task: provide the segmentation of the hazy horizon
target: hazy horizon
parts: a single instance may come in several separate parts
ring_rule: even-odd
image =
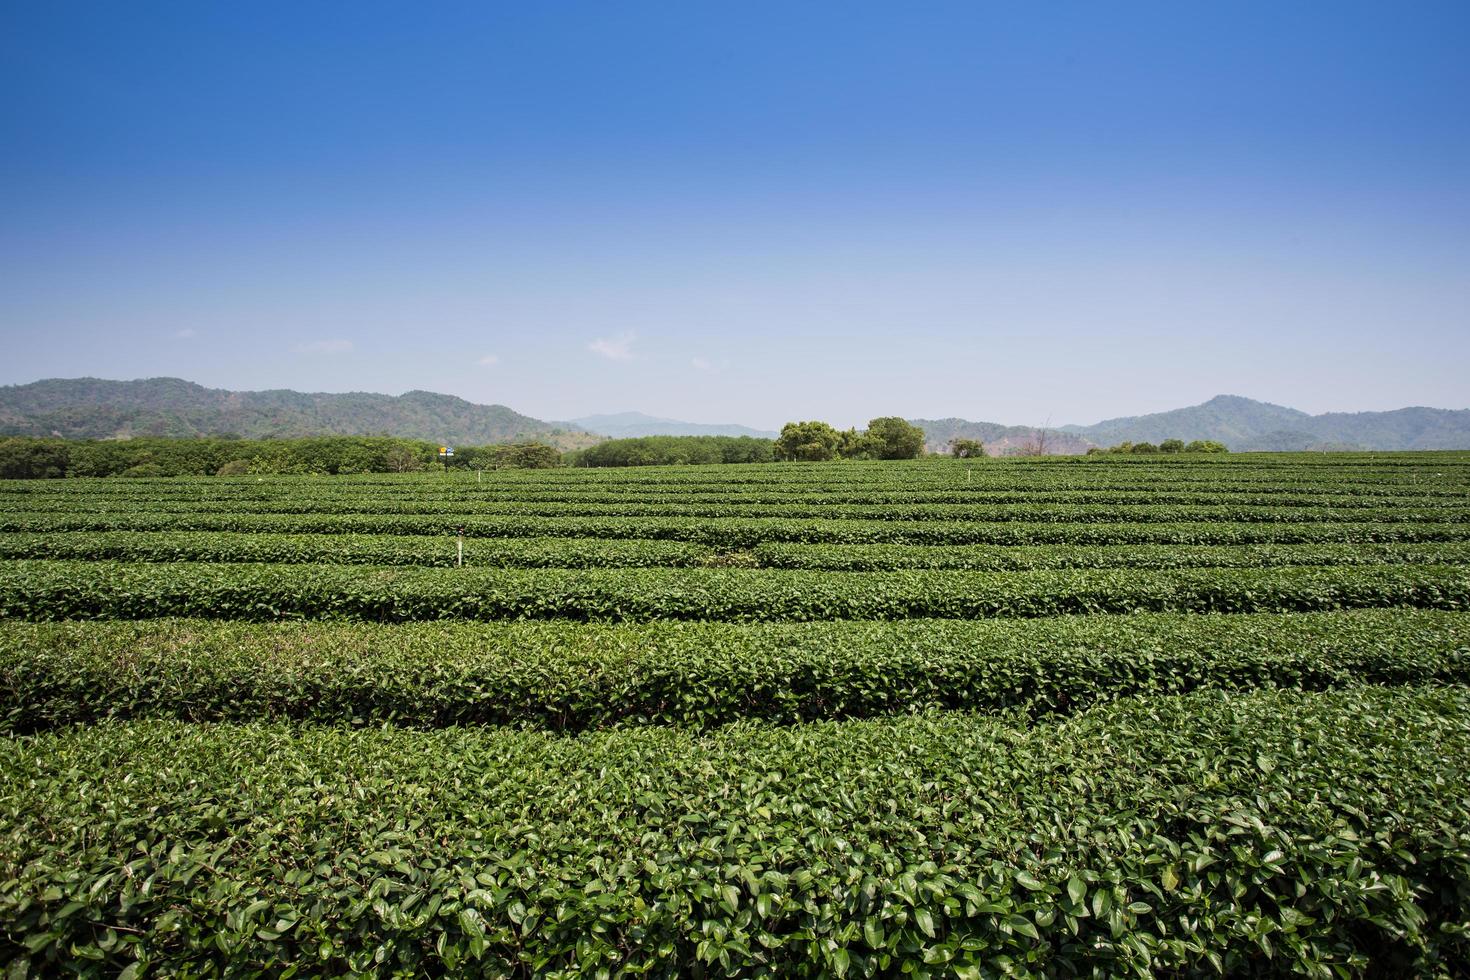
[[[4,17],[0,131],[13,151],[0,160],[0,384],[59,377],[181,377],[215,388],[442,392],[551,420],[619,412],[770,429],[797,417],[858,426],[876,414],[1060,425],[1181,408],[1226,392],[1315,413],[1470,405],[1470,108],[1470,6],[1457,3],[1249,3],[1211,8],[1137,2],[1098,6],[748,4],[728,9],[658,5],[238,6],[66,3],[10,7]]]

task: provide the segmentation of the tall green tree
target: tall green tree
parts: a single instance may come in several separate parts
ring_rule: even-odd
[[[868,454],[875,459],[907,459],[916,458],[923,454],[925,435],[923,430],[898,417],[880,417],[870,421],[865,440]]]
[[[971,439],[957,438],[951,440],[949,445],[951,454],[954,458],[979,458],[985,455],[983,443],[979,440]]]
[[[1189,453],[1212,453],[1216,454],[1229,452],[1228,448],[1222,443],[1214,440],[1196,440],[1191,442],[1185,447],[1183,451]]]
[[[775,445],[775,455],[778,460],[795,461],[823,461],[835,459],[842,440],[841,433],[827,423],[819,421],[787,422],[783,427]]]

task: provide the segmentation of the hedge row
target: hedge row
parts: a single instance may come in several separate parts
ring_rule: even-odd
[[[1213,973],[1454,977],[1470,972],[1470,693],[1457,688],[1166,697],[1119,702],[1062,724],[1035,726],[958,714],[783,728],[737,725],[703,737],[663,727],[571,738],[488,730],[300,729],[268,725],[104,724],[0,744],[0,957],[14,974],[332,975],[647,976],[1151,976]]]
[[[1070,713],[1119,696],[1287,686],[1314,691],[1366,683],[1470,682],[1470,615],[1410,610],[1375,610],[1321,614],[1210,616],[1154,614],[981,622],[933,621],[776,624],[669,623],[633,624],[250,624],[178,620],[46,623],[0,622],[0,721],[13,732],[29,732],[107,718],[168,717],[199,721],[291,719],[331,724],[512,725],[571,731],[651,723],[708,727],[749,718],[785,723],[942,709]]]
[[[326,534],[448,535],[461,530],[470,537],[498,538],[521,537],[632,538],[688,541],[725,549],[748,548],[764,542],[859,544],[1109,544],[1160,543],[1193,544],[1470,541],[1470,524],[1389,522],[1239,523],[1229,522],[1049,524],[1036,522],[787,520],[774,518],[673,518],[469,517],[380,514],[374,515],[200,515],[148,513],[36,515],[0,513],[0,532],[31,533],[142,531]]]
[[[1258,567],[1304,565],[1470,564],[1470,542],[1373,544],[1279,544],[1223,546],[1151,545],[934,546],[761,544],[748,552],[723,553],[707,545],[655,539],[471,538],[464,542],[463,559],[466,566],[508,568],[698,567],[734,564],[749,567],[859,571],[913,569],[963,569],[989,571],[1078,568]],[[122,532],[0,533],[0,558],[42,558],[87,560],[309,563],[453,566],[460,561],[454,538],[445,536],[345,535],[287,535],[214,532]]]
[[[0,533],[0,558],[40,558],[158,562],[176,561],[365,564],[455,567],[460,559],[454,536],[334,535],[285,535],[218,532],[121,532],[31,533]],[[472,538],[464,541],[463,562],[470,566],[516,568],[681,567],[708,566],[722,561],[721,554],[708,546],[672,540],[571,538]],[[1414,545],[1413,560],[1423,562],[1434,546]]]
[[[235,564],[142,564],[54,561],[0,561],[0,617],[24,619],[202,617],[222,619],[339,618],[386,621],[445,619],[782,620],[1026,617],[1076,613],[1305,611],[1394,606],[1446,609],[1470,609],[1470,570],[1456,566],[1304,567],[1275,569],[1079,570],[996,573],[927,570],[859,573],[714,569],[503,570]]]
[[[1413,491],[1404,487],[1384,487],[1380,493],[1345,492],[1329,487],[1161,488],[1145,484],[1061,489],[972,488],[962,484],[953,487],[817,489],[764,486],[753,488],[664,486],[625,489],[603,486],[545,488],[530,486],[469,485],[453,491],[429,486],[374,489],[370,497],[395,509],[402,506],[464,507],[503,504],[721,504],[964,505],[969,507],[1007,505],[1236,505],[1261,507],[1362,508],[1464,506],[1463,488]],[[290,483],[251,488],[235,488],[221,496],[218,479],[182,492],[140,492],[159,489],[154,483],[143,487],[126,484],[132,492],[117,492],[109,485],[88,484],[88,493],[69,492],[71,484],[51,484],[63,493],[13,493],[0,483],[0,509],[33,511],[112,508],[221,510],[232,507],[259,512],[318,503],[339,507],[362,504],[369,496],[363,487],[338,483]]]
[[[1284,486],[1306,483],[1341,485],[1376,484],[1435,487],[1470,475],[1470,458],[1463,452],[1408,452],[1399,454],[1304,456],[1273,454],[1228,460],[1199,458],[1063,458],[988,460],[976,462],[950,460],[814,463],[786,465],[731,465],[709,473],[693,467],[646,467],[635,472],[602,469],[583,480],[569,470],[538,471],[533,473],[486,470],[480,480],[500,484],[712,485],[755,486],[781,483],[824,486],[952,484],[1006,486],[1130,483],[1272,484]],[[362,474],[335,477],[338,484],[380,487],[477,484],[477,475],[462,470],[448,474]],[[233,479],[227,486],[247,487],[293,479],[318,478],[274,475]],[[154,484],[162,487],[199,485],[200,477],[183,477]]]
[[[1127,545],[953,546],[913,545],[839,545],[767,543],[756,546],[750,554],[761,567],[816,570],[873,571],[912,569],[964,569],[980,571],[1014,571],[1074,568],[1127,568],[1262,567],[1315,565],[1470,564],[1470,542],[1449,543],[1174,545],[1136,544]],[[0,554],[7,554],[7,536],[0,536]]]
[[[1470,524],[1470,507],[1444,505],[1425,507],[1315,507],[1211,505],[1182,506],[1136,503],[1074,505],[910,504],[900,503],[845,505],[826,502],[798,503],[713,503],[707,504],[622,502],[594,503],[495,501],[440,503],[414,501],[399,503],[373,499],[347,502],[306,499],[280,502],[204,502],[173,506],[152,504],[143,509],[123,511],[123,515],[140,519],[322,515],[404,515],[434,517],[456,521],[466,517],[714,519],[769,518],[867,521],[1089,524],[1125,521],[1136,523],[1172,523],[1204,521],[1249,524],[1370,522],[1396,524]],[[80,504],[48,509],[6,510],[12,516],[97,513],[117,514],[115,503],[99,510]]]

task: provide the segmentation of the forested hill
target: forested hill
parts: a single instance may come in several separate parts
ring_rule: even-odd
[[[0,386],[0,435],[55,436],[74,439],[101,439],[152,436],[184,437],[210,435],[232,435],[247,438],[285,438],[330,435],[378,435],[476,445],[533,440],[550,443],[561,449],[581,448],[599,442],[598,436],[528,417],[501,405],[478,405],[457,397],[415,390],[399,396],[369,393],[305,393],[288,390],[234,391],[207,388],[175,377],[120,381],[83,379],[49,379],[19,386]]]
[[[1326,448],[1383,450],[1470,449],[1470,411],[1415,407],[1377,412],[1310,414],[1298,410],[1238,396],[1220,395],[1200,405],[1149,415],[1110,419],[1091,426],[1065,425],[1063,431],[1102,446],[1126,442],[1157,442],[1164,439],[1217,440],[1235,451],[1280,451]]]

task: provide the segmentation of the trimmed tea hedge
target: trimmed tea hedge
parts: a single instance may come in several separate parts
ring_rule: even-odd
[[[762,544],[749,551],[723,552],[708,545],[666,540],[550,538],[469,538],[464,541],[463,561],[467,566],[512,568],[703,567],[731,564],[752,567],[855,571],[934,569],[998,571],[1077,568],[1162,568],[1414,564],[1470,564],[1470,542],[1441,542],[1373,544],[1155,545],[1067,545],[951,546]],[[120,532],[0,533],[0,558],[39,558],[89,560],[370,564],[450,567],[459,561],[453,536],[260,534],[217,532]]]
[[[661,727],[569,738],[514,732],[297,729],[264,725],[108,724],[6,742],[0,750],[0,956],[14,973],[399,975],[588,976],[602,974],[874,977],[903,971],[917,976],[1254,974],[1456,976],[1470,971],[1470,693],[1460,688],[1162,697],[1120,702],[1061,724],[1035,727],[961,714],[771,729],[740,724],[703,737]]]
[[[1026,522],[944,521],[910,522],[720,518],[457,517],[386,514],[358,515],[210,515],[156,513],[30,514],[0,514],[0,531],[33,533],[139,531],[346,535],[452,535],[461,529],[471,538],[568,537],[678,540],[706,544],[719,548],[748,548],[764,542],[867,544],[1103,544],[1170,543],[1185,544],[1431,542],[1470,541],[1470,524],[1397,522],[1241,523],[1206,521],[1187,523],[1106,523],[1050,524]]]
[[[306,617],[398,621],[438,619],[781,620],[1023,617],[1080,613],[1305,611],[1394,606],[1446,609],[1470,609],[1470,571],[1462,566],[1303,567],[1278,569],[1078,570],[996,573],[930,570],[862,573],[713,569],[509,570],[175,563],[166,565],[57,561],[0,561],[0,617],[32,619],[198,617],[251,620]]]
[[[764,543],[751,550],[752,557],[762,567],[818,570],[875,571],[914,569],[940,569],[996,571],[1078,568],[1201,568],[1411,564],[1470,565],[1470,542],[1428,542],[1380,544],[1250,544],[1221,546],[1209,545],[1034,545],[1030,546],[820,545]],[[0,535],[0,554],[4,554],[5,536]]]
[[[24,507],[6,508],[11,514],[122,513],[145,520],[179,517],[351,516],[384,514],[436,517],[452,521],[465,517],[616,518],[697,518],[720,519],[760,518],[924,522],[1046,523],[1051,524],[1228,522],[1245,524],[1369,522],[1380,523],[1470,523],[1470,510],[1458,502],[1440,501],[1418,506],[1310,506],[1210,504],[1169,505],[1127,500],[1088,504],[1019,503],[1002,504],[986,502],[914,504],[899,500],[862,504],[844,504],[821,498],[798,502],[688,502],[677,496],[667,501],[552,502],[508,500],[435,502],[413,500],[398,502],[370,499],[335,500],[306,496],[295,500],[255,502],[215,500],[170,504],[148,501],[135,508],[119,508],[115,502],[86,506],[79,502],[49,503],[30,502]]]
[[[223,623],[195,620],[42,623],[0,622],[0,724],[24,733],[105,718],[170,717],[199,721],[289,719],[326,723],[424,726],[496,724],[575,730],[646,724],[709,726],[756,718],[788,723],[948,708],[1068,714],[1124,695],[1286,686],[1316,691],[1362,683],[1405,684],[1470,681],[1470,615],[1412,610],[1367,610],[1354,612],[1217,616],[1161,614],[974,622],[940,621],[737,624],[667,622],[613,625],[566,623],[457,624]]]
[[[159,562],[193,561],[310,564],[314,563],[404,565],[450,567],[460,561],[454,536],[336,535],[289,535],[212,532],[121,532],[52,534],[0,534],[0,558],[41,558]],[[463,560],[466,565],[513,568],[698,567],[720,563],[721,554],[706,545],[666,540],[552,538],[472,538],[464,541]],[[1416,561],[1431,553],[1417,545]]]

